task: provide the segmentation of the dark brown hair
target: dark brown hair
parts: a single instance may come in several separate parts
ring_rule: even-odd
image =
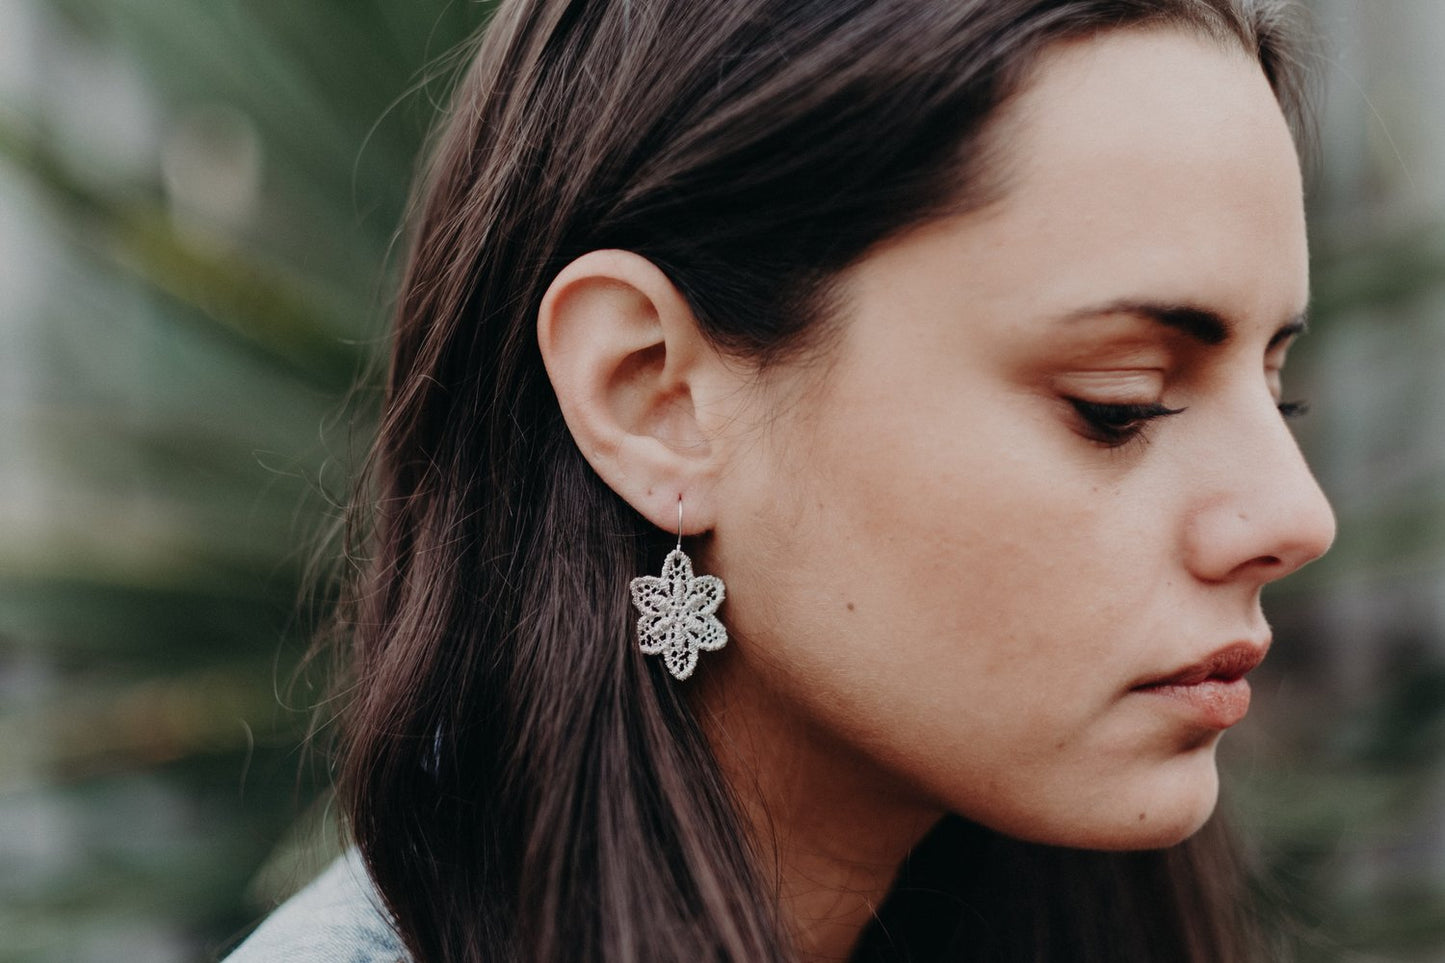
[[[686,298],[708,338],[760,366],[819,345],[831,279],[882,240],[928,219],[985,204],[998,185],[998,162],[986,148],[989,125],[1048,44],[1119,28],[1184,28],[1256,57],[1298,131],[1302,97],[1284,4],[1256,0],[503,0],[456,95],[419,190],[380,431],[351,518],[361,563],[332,632],[342,664],[338,787],[353,834],[407,945],[419,961],[782,961],[794,958],[770,888],[743,841],[748,835],[681,687],[634,645],[627,581],[659,564],[668,542],[593,473],[565,429],[533,333],[541,295],[562,266],[592,248],[629,248],[659,265]],[[1229,846],[1215,826],[1171,851],[1103,855],[1024,844],[949,818],[917,848],[857,956],[866,959],[1032,961],[1244,961],[1253,955]]]

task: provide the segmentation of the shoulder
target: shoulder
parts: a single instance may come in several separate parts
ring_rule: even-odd
[[[270,963],[281,960],[299,963],[406,963],[410,959],[394,929],[357,851],[353,849],[333,862],[320,876],[271,914],[236,950],[225,958],[225,963]]]

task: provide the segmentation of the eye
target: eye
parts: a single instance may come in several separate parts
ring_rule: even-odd
[[[1125,404],[1113,404],[1094,402],[1076,398],[1068,399],[1080,417],[1084,434],[1088,439],[1108,448],[1118,448],[1136,439],[1143,440],[1143,433],[1147,424],[1156,419],[1180,413],[1184,408],[1171,409],[1159,403]]]
[[[1280,414],[1286,419],[1291,419],[1301,417],[1309,413],[1309,402],[1302,400],[1297,401],[1282,402],[1277,405]]]

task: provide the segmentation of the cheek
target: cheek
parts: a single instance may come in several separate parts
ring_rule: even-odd
[[[781,496],[760,497],[752,521],[757,540],[772,541],[768,564],[753,566],[738,558],[735,598],[757,604],[733,606],[744,631],[814,687],[827,686],[835,703],[902,700],[924,712],[990,714],[996,701],[1020,699],[1022,685],[1043,696],[1060,683],[1059,673],[1042,671],[1046,663],[1104,658],[1107,640],[1087,631],[1088,624],[1115,619],[1117,601],[1100,583],[1116,583],[1122,547],[1110,543],[1110,499],[1061,477],[1046,444],[1007,428],[1001,413],[970,398],[958,407],[982,416],[966,423],[958,411],[926,411],[912,418],[886,418],[888,411],[920,411],[921,404],[897,404],[833,404],[804,432],[778,439],[776,467],[760,473]],[[1030,713],[1014,712],[1011,724],[1023,726]],[[876,720],[876,711],[854,715]]]
[[[731,617],[746,654],[812,730],[824,732],[951,808],[1020,835],[1051,835],[1050,825],[1077,826],[1078,807],[1048,808],[1090,794],[1133,746],[1110,713],[1126,680],[1134,676],[1172,589],[1167,534],[1158,523],[1160,507],[1141,506],[1139,492],[1103,484],[1061,439],[1059,425],[1031,424],[1005,396],[961,398],[956,410],[942,411],[914,398],[900,405],[897,391],[889,403],[825,404],[809,429],[775,439],[768,468],[759,470],[746,530],[719,547],[730,578]],[[730,554],[728,545],[752,545],[754,552]]]
[[[821,562],[812,579],[854,606],[850,613],[870,652],[882,648],[902,664],[952,666],[971,678],[1032,674],[1036,659],[1107,659],[1119,646],[1109,633],[1091,634],[1088,627],[1129,618],[1130,597],[1149,590],[1146,572],[1157,572],[1159,531],[1141,532],[1126,509],[1129,498],[1116,489],[1104,489],[1061,451],[1058,425],[1033,425],[1005,400],[968,398],[954,410],[900,420],[843,408],[819,432],[802,486],[811,496],[806,528],[797,536]]]

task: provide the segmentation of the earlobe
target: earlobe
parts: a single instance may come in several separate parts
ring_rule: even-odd
[[[688,534],[712,528],[711,488],[717,469],[717,448],[699,416],[699,389],[719,359],[699,330],[687,302],[663,272],[645,258],[627,251],[599,250],[581,256],[558,273],[541,301],[537,329],[539,348],[566,423],[582,454],[604,482],[659,528],[675,530],[678,495],[685,499]]]

